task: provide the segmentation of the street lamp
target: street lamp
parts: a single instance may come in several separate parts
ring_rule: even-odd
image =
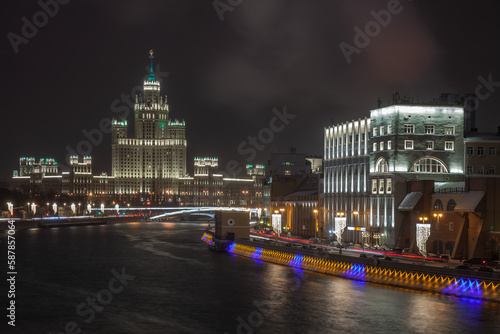
[[[437,254],[439,258],[440,256],[440,251],[441,249],[439,237],[439,222],[440,218],[444,215],[441,213],[435,213],[432,215],[436,218],[437,222],[436,224],[437,240]]]
[[[354,240],[355,244],[356,244],[358,240],[355,239],[358,239],[357,236],[358,234],[355,233],[357,232],[353,231],[354,237],[355,235]],[[359,212],[358,211],[354,211],[352,212],[354,216],[355,218],[356,216],[356,218],[360,216],[358,216]],[[358,226],[355,224],[354,222],[354,226]],[[359,219],[358,222],[359,224]]]
[[[315,215],[315,242],[317,238],[318,226],[318,211],[319,210],[315,209],[313,211]]]

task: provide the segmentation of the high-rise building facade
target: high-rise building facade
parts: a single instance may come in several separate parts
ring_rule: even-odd
[[[153,52],[150,50],[151,68],[149,77],[143,84],[143,95],[137,95],[134,107],[134,138],[128,137],[128,125],[126,120],[112,120],[112,174],[115,178],[115,194],[121,195],[125,198],[138,197],[143,196],[161,202],[173,194],[178,194],[178,182],[180,177],[184,177],[186,173],[186,152],[187,142],[185,136],[185,125],[184,121],[170,119],[167,97],[160,96],[160,82],[156,80],[153,71]]]

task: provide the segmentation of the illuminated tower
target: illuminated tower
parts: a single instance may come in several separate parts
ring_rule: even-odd
[[[117,121],[113,120],[112,127],[112,173],[116,178],[115,187],[115,193],[126,198],[146,198],[159,202],[164,201],[168,194],[170,196],[178,194],[178,178],[186,175],[186,152],[185,125],[184,121],[174,120],[169,119],[169,110],[166,95],[164,99],[160,94],[160,82],[156,80],[153,70],[153,51],[150,50],[150,72],[143,84],[143,94],[137,94],[134,109],[134,127],[135,131],[134,138],[127,138],[127,124],[126,120]]]

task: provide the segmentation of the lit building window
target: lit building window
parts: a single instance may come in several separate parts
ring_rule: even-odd
[[[384,142],[381,142],[379,143],[380,147],[380,151],[383,151],[384,149]]]
[[[434,141],[426,141],[426,149],[429,150],[433,150],[434,148]]]
[[[388,165],[386,160],[382,157],[380,157],[377,161],[375,165],[375,172],[388,172]]]
[[[391,192],[392,194],[392,179],[387,179],[386,182],[386,193],[390,194]]]
[[[383,194],[384,192],[385,181],[384,179],[380,179],[379,182],[379,194]]]
[[[454,150],[454,142],[452,141],[445,141],[445,150]]]
[[[384,126],[380,126],[380,136],[383,136],[384,134]]]
[[[404,133],[414,133],[415,127],[413,124],[405,124],[404,127]]]
[[[413,140],[406,140],[404,141],[405,149],[413,149]]]
[[[424,133],[427,134],[434,134],[435,132],[435,125],[425,125],[424,129]]]
[[[376,137],[377,135],[377,128],[374,127],[373,130],[373,137]]]
[[[373,151],[376,152],[377,150],[377,143],[373,143]]]
[[[391,134],[392,132],[392,125],[387,125],[387,134]]]
[[[392,144],[392,141],[388,140],[390,141],[387,141],[387,149],[390,150],[391,150],[392,146],[391,148]]]
[[[376,194],[377,192],[377,180],[375,179],[373,180],[372,181],[372,194]]]
[[[291,175],[291,171],[289,170],[285,170],[284,173],[286,176],[290,176]]]
[[[446,126],[445,125],[444,130],[445,135],[454,135],[455,133],[455,127],[453,126]]]
[[[410,172],[427,173],[448,173],[448,169],[443,162],[433,157],[424,157],[419,159],[414,163],[410,169]]]

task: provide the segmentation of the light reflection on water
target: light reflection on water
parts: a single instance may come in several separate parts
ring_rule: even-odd
[[[64,325],[69,321],[76,321],[86,333],[225,333],[247,333],[249,328],[256,333],[415,333],[499,332],[497,321],[500,315],[500,304],[419,292],[344,279],[228,254],[210,252],[200,239],[204,226],[191,223],[147,223],[52,229],[17,232],[19,247],[18,258],[20,262],[17,301],[23,316],[15,326],[19,333],[64,331]],[[136,278],[88,325],[75,312],[75,307],[91,294],[105,288],[111,276],[110,269],[124,267]]]

